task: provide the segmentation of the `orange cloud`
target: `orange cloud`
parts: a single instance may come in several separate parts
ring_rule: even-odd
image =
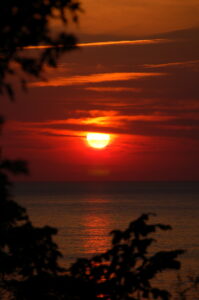
[[[159,64],[145,64],[144,67],[149,68],[155,68],[170,67],[180,66],[185,67],[183,66],[191,67],[196,65],[199,64],[199,60],[193,60],[189,61],[175,62],[171,62]]]
[[[152,44],[167,43],[172,41],[168,39],[141,39],[139,40],[130,40],[112,41],[98,42],[94,42],[84,43],[78,44],[78,46],[83,47],[102,46],[106,46],[119,45],[141,45]]]
[[[64,86],[79,85],[83,85],[89,83],[113,82],[116,81],[126,81],[134,79],[134,80],[147,77],[158,76],[166,75],[165,73],[147,72],[116,72],[114,73],[99,73],[87,75],[83,75],[67,77],[60,77],[52,79],[46,82],[44,81],[40,81],[32,83],[30,83],[30,86],[39,87],[53,87]]]
[[[63,129],[65,126],[64,133],[67,129],[67,126],[75,125],[76,130],[82,131],[82,125],[92,125],[96,127],[106,127],[108,126],[116,128],[122,126],[128,126],[129,122],[139,121],[150,122],[163,122],[171,120],[177,119],[176,116],[171,116],[158,114],[144,115],[146,114],[138,115],[132,115],[120,114],[116,111],[104,111],[92,110],[90,111],[81,111],[87,116],[78,116],[75,118],[69,118],[65,120],[54,120],[39,122],[28,122],[25,126],[27,130],[35,128],[35,126],[38,130],[40,126],[40,131],[46,131],[46,129],[52,130],[53,132],[61,130],[63,133]],[[21,129],[25,129],[23,123],[17,123],[22,125]]]
[[[139,92],[142,90],[139,88],[123,87],[86,87],[85,89],[87,90],[99,92],[120,92],[124,91],[135,92]]]
[[[98,42],[94,42],[82,43],[77,44],[78,47],[91,47],[102,46],[127,45],[142,45],[153,44],[168,43],[173,41],[169,39],[160,38],[162,39],[148,39],[130,40],[111,41]],[[33,49],[37,50],[53,48],[53,46],[47,45],[38,45],[36,46],[28,46],[24,47],[24,49],[29,50],[33,50]]]
[[[170,120],[176,119],[177,118],[173,116],[153,115],[135,115],[131,116],[125,115],[118,115],[115,111],[115,115],[111,115],[94,117],[90,117],[83,119],[80,120],[76,119],[76,123],[74,124],[90,124],[98,126],[109,126],[113,127],[124,126],[126,125],[128,128],[128,123],[134,121],[156,122],[164,122]],[[70,120],[68,120],[69,122],[70,124]]]

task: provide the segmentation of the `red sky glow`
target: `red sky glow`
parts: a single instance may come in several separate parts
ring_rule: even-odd
[[[110,180],[199,180],[199,25],[198,21],[199,1],[195,0],[187,1],[129,1],[95,1],[87,0],[81,3],[86,12],[81,15],[79,27],[74,30],[81,40],[79,49],[63,56],[56,69],[45,71],[46,81],[30,79],[28,93],[24,93],[17,86],[16,101],[11,104],[6,97],[2,100],[4,114],[7,120],[3,132],[4,155],[8,157],[28,159],[31,170],[29,180],[35,181]],[[110,143],[104,149],[95,149],[89,146],[85,138],[88,132],[108,133],[111,137]],[[35,48],[24,51],[41,51]],[[111,22],[107,23],[111,16]]]

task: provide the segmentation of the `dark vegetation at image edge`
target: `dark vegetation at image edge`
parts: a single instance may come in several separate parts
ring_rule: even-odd
[[[23,161],[4,159],[1,154],[0,161],[0,299],[31,300],[36,299],[51,300],[66,299],[70,300],[90,299],[131,300],[146,299],[169,299],[170,295],[168,291],[160,289],[152,285],[151,280],[159,273],[168,269],[180,269],[180,263],[177,258],[184,250],[163,251],[148,255],[148,249],[154,240],[150,235],[158,229],[167,231],[171,226],[160,224],[148,224],[149,214],[144,214],[130,224],[125,231],[116,230],[112,232],[112,248],[102,254],[89,259],[80,259],[67,270],[61,267],[57,260],[62,256],[52,237],[57,233],[56,229],[48,226],[42,227],[35,227],[31,222],[25,209],[15,202],[11,193],[12,183],[9,175],[28,174],[27,164]],[[61,20],[62,24],[67,24],[68,20],[67,14],[70,14],[76,23],[80,9],[79,1],[67,0],[43,0],[25,1],[13,0],[6,3],[2,1],[0,7],[0,93],[7,93],[12,101],[14,97],[14,92],[12,84],[12,76],[17,77],[25,90],[26,86],[25,76],[29,74],[37,78],[42,77],[45,66],[57,67],[58,58],[65,52],[76,48],[76,40],[75,36],[64,31],[60,31],[53,35],[48,22],[53,19]],[[43,45],[51,46],[39,51],[39,56],[32,55],[23,50],[28,46],[38,46]],[[195,287],[198,283],[198,277],[191,281]],[[181,299],[185,299],[186,290],[182,290]],[[2,128],[4,117],[0,116],[0,122]]]

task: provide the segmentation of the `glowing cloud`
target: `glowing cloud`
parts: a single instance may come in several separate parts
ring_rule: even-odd
[[[78,85],[82,85],[90,83],[112,82],[118,81],[122,81],[135,80],[143,78],[157,76],[161,76],[166,75],[166,73],[148,72],[116,72],[114,73],[99,73],[87,75],[83,75],[67,77],[60,77],[52,79],[46,82],[42,81],[31,83],[30,86],[39,87],[50,87],[67,86]]]
[[[148,39],[132,40],[128,40],[112,41],[96,42],[80,43],[76,45],[79,47],[91,47],[102,46],[127,45],[142,45],[153,44],[168,43],[173,41],[169,39],[165,39],[161,38],[163,39]],[[24,49],[29,50],[39,50],[53,48],[53,46],[47,45],[40,45],[34,46],[35,45],[31,46],[24,47]]]
[[[128,40],[114,41],[96,42],[84,43],[78,44],[78,46],[83,47],[103,46],[126,45],[143,45],[152,44],[167,43],[172,41],[168,39],[141,39],[139,40]]]
[[[137,93],[141,91],[141,88],[137,88],[125,87],[86,87],[85,89],[90,91],[101,92],[135,92]]]
[[[194,67],[194,66],[199,64],[199,60],[193,60],[189,61],[185,61],[175,62],[171,62],[159,64],[145,64],[144,67],[149,68],[156,68],[173,67]]]

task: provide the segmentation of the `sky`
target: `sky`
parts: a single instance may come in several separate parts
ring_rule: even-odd
[[[46,69],[45,75],[46,81],[30,79],[27,94],[16,85],[16,100],[12,104],[6,96],[2,100],[4,114],[7,120],[3,132],[3,153],[5,157],[26,159],[29,163],[30,173],[28,180],[37,181],[115,181],[119,180],[148,181],[174,181],[199,180],[199,20],[199,0],[193,0],[128,0],[100,1],[85,0],[81,2],[83,8],[78,25],[70,26],[79,39],[79,49],[65,55],[60,60],[57,69]],[[88,132],[110,133],[110,143],[103,149],[94,149],[87,144],[86,136]],[[37,53],[38,49],[25,50]],[[60,25],[55,23],[54,28]]]

